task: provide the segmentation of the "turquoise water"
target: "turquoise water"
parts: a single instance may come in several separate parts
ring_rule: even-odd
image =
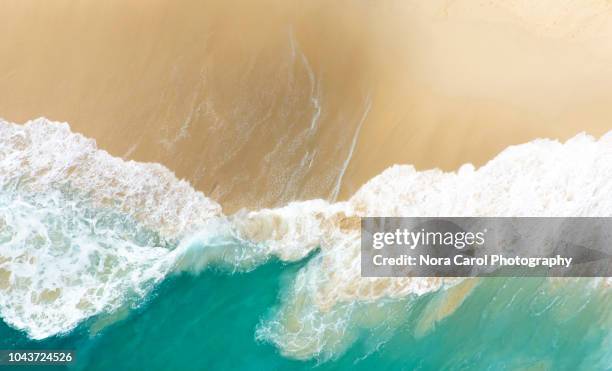
[[[22,333],[0,323],[0,349],[76,349],[77,361],[69,368],[77,370],[169,370],[304,370],[308,369],[327,370],[339,369],[366,370],[600,370],[611,369],[609,343],[609,295],[584,290],[584,282],[565,285],[557,293],[545,279],[522,279],[494,278],[483,281],[454,313],[438,322],[426,333],[416,333],[417,323],[441,293],[434,293],[393,303],[401,320],[381,331],[358,329],[355,341],[345,352],[325,361],[297,361],[282,356],[272,344],[256,340],[255,333],[257,326],[272,313],[283,290],[304,263],[287,264],[272,261],[250,272],[233,274],[210,269],[197,275],[186,273],[166,279],[145,302],[114,319],[101,317],[91,319],[69,334],[40,341],[31,341]]]
[[[123,162],[97,150],[94,143],[71,133],[67,125],[54,125],[43,120],[24,126],[0,124],[0,232],[0,349],[75,349],[76,361],[65,368],[80,370],[406,370],[612,370],[612,297],[610,289],[592,279],[555,281],[541,278],[483,278],[473,289],[462,292],[462,284],[446,290],[406,296],[416,285],[389,291],[403,298],[368,301],[349,284],[360,279],[354,267],[357,240],[334,240],[333,250],[323,244],[321,211],[330,204],[307,204],[314,209],[291,209],[260,216],[249,231],[264,239],[239,239],[231,220],[220,214],[220,207],[159,166]],[[546,203],[547,214],[608,214],[607,185],[594,194],[586,192],[582,203],[557,193],[558,209]],[[345,282],[332,301],[319,300],[318,294]],[[436,214],[443,195],[428,194]],[[527,207],[517,214],[541,212]],[[287,238],[279,251],[279,235]],[[553,181],[552,194],[559,188]]]
[[[65,368],[76,370],[339,370],[612,370],[612,294],[590,279],[557,281],[540,278],[483,278],[472,291],[460,292],[461,286],[417,296],[398,290],[384,291],[403,298],[366,301],[361,293],[351,292],[351,280],[359,280],[357,270],[346,269],[357,259],[326,260],[320,257],[355,257],[357,240],[334,240],[337,246],[324,246],[316,232],[325,225],[319,219],[323,200],[303,215],[303,209],[291,210],[254,220],[249,231],[265,239],[242,239],[233,228],[245,220],[216,214],[214,203],[169,175],[169,183],[154,183],[159,177],[159,168],[123,162],[96,151],[93,144],[71,134],[67,127],[40,123],[27,127],[0,125],[7,133],[0,138],[16,138],[0,149],[0,210],[0,349],[75,349],[76,361]],[[74,143],[72,158],[54,158],[56,145],[34,142],[28,147],[22,138],[45,138],[59,134],[57,143]],[[320,300],[316,295],[348,282],[331,301]],[[65,183],[66,170],[75,160],[82,167]],[[92,182],[110,174],[133,174],[126,178],[114,175],[102,186]],[[46,145],[47,152],[38,153],[39,145]],[[279,250],[279,235],[287,238]],[[169,227],[177,227],[175,232],[162,232]],[[45,365],[44,370],[63,368]]]

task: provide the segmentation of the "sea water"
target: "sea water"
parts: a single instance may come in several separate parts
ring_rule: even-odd
[[[22,126],[0,121],[0,349],[75,349],[77,361],[65,367],[82,370],[183,369],[316,369],[462,370],[467,369],[514,370],[604,370],[612,368],[612,321],[610,279],[483,278],[470,280],[427,278],[362,278],[359,271],[359,216],[409,215],[611,216],[612,139],[579,136],[564,144],[552,141],[539,141],[509,149],[478,170],[465,166],[456,173],[418,172],[410,167],[395,166],[369,182],[347,202],[330,203],[320,200],[295,202],[280,208],[245,211],[230,216],[222,214],[220,206],[159,165],[126,162],[96,148],[95,142],[70,131],[69,126],[40,119]]]
[[[545,278],[491,278],[484,281],[465,301],[457,311],[424,333],[419,333],[416,329],[440,294],[431,294],[398,303],[394,314],[402,318],[381,322],[376,329],[357,329],[354,342],[346,351],[323,362],[316,359],[301,361],[282,356],[272,344],[256,339],[256,329],[273,313],[282,289],[302,265],[271,262],[251,272],[235,274],[211,270],[199,275],[184,274],[164,282],[138,307],[101,329],[95,323],[105,318],[91,318],[69,334],[38,341],[31,340],[22,332],[10,328],[3,323],[0,327],[0,347],[4,349],[75,349],[77,361],[68,368],[81,370],[186,369],[219,370],[241,369],[248,370],[296,370],[315,369],[462,370],[470,369],[501,370],[604,370],[610,367],[610,330],[601,318],[609,318],[610,298],[597,295],[592,296],[569,290],[555,294],[548,293]]]

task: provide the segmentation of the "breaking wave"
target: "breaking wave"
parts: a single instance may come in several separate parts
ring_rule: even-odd
[[[69,126],[42,118],[19,125],[0,120],[0,316],[8,324],[37,340],[69,332],[86,319],[141,304],[158,284],[171,274],[186,272],[197,273],[209,267],[247,271],[273,258],[289,262],[310,258],[282,293],[280,304],[257,326],[256,338],[275,344],[283,354],[296,359],[329,358],[344,351],[357,338],[359,329],[366,327],[383,339],[387,328],[401,319],[412,298],[432,292],[444,293],[418,325],[417,333],[426,333],[436,322],[451,314],[480,282],[476,279],[436,278],[364,278],[360,276],[359,217],[368,216],[612,216],[612,133],[597,140],[583,133],[564,143],[551,140],[539,140],[508,148],[482,168],[464,165],[457,172],[417,171],[412,166],[396,165],[369,181],[348,201],[331,203],[323,200],[298,201],[276,209],[244,210],[232,215],[224,215],[220,206],[160,165],[120,160],[97,148],[95,141],[71,132]],[[605,279],[580,280],[581,287],[596,290],[612,283]]]

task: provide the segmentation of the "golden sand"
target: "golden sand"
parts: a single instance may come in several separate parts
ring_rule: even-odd
[[[39,116],[69,122],[74,130],[96,139],[100,147],[119,157],[162,163],[231,211],[243,207],[276,206],[294,199],[348,197],[366,181],[393,163],[411,163],[420,168],[440,167],[449,171],[466,162],[481,164],[509,145],[544,137],[566,139],[583,130],[598,136],[612,128],[612,6],[609,1],[545,0],[541,1],[511,0],[350,1],[228,0],[221,1],[115,0],[94,2],[16,0],[4,2],[0,16],[0,116],[17,123]]]

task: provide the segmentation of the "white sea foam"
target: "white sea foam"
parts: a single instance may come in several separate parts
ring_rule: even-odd
[[[522,145],[510,147],[480,169],[465,164],[458,172],[444,172],[437,170],[418,172],[411,166],[393,166],[364,185],[348,202],[334,205],[336,213],[323,219],[321,226],[314,223],[326,208],[319,203],[304,202],[299,218],[288,219],[279,216],[286,210],[280,211],[278,215],[283,221],[308,221],[309,228],[282,225],[281,230],[299,231],[304,228],[310,236],[320,235],[319,242],[310,241],[309,246],[320,245],[321,254],[302,270],[279,310],[273,318],[261,324],[258,333],[259,337],[273,342],[287,355],[302,358],[325,355],[331,345],[341,349],[345,346],[338,338],[350,341],[350,337],[342,335],[348,330],[345,326],[323,322],[322,318],[346,318],[351,316],[351,302],[373,303],[382,298],[399,298],[426,293],[458,283],[458,279],[420,278],[364,278],[360,276],[359,231],[356,216],[612,216],[612,201],[608,196],[612,191],[612,133],[597,141],[588,135],[581,134],[565,143],[549,140],[538,140]],[[277,210],[250,213],[251,220],[274,220]],[[291,235],[298,240],[305,237],[295,232]],[[321,227],[330,222],[336,227]],[[609,279],[597,286],[609,285]],[[267,232],[274,237],[279,238],[275,232]]]
[[[27,331],[31,337],[38,339],[70,330],[83,319],[103,311],[114,311],[132,297],[142,297],[158,282],[162,279],[171,265],[164,257],[168,254],[168,250],[160,246],[160,239],[155,233],[147,230],[125,216],[108,210],[97,210],[87,205],[87,201],[77,197],[67,197],[59,191],[53,191],[43,194],[0,194],[0,275],[4,275],[0,283],[0,313],[5,321],[15,327]]]
[[[10,183],[21,189],[42,193],[59,185],[66,185],[85,193],[97,206],[108,206],[126,212],[132,213],[141,222],[167,236],[181,235],[194,230],[198,225],[213,215],[221,215],[221,209],[219,205],[193,189],[188,182],[176,178],[173,173],[160,164],[126,161],[116,158],[97,148],[95,141],[71,132],[68,124],[53,122],[42,118],[19,125],[13,124],[0,120],[0,185],[6,188]]]
[[[95,141],[71,132],[68,125],[38,119],[22,125],[0,122],[0,314],[6,322],[37,339],[68,331],[84,319],[104,311],[112,311],[132,300],[144,297],[173,267],[177,252],[171,252],[176,240],[189,233],[198,230],[212,218],[222,215],[219,205],[193,190],[187,182],[178,180],[172,173],[160,165],[126,162],[96,148]]]
[[[299,358],[336,355],[354,340],[356,326],[372,327],[403,310],[412,297],[457,284],[457,279],[427,278],[364,278],[360,276],[359,225],[360,216],[612,216],[612,134],[598,140],[582,134],[563,144],[555,141],[541,140],[509,148],[480,169],[465,164],[458,172],[416,171],[412,166],[393,166],[364,185],[349,201],[334,203],[318,200],[295,202],[281,208],[241,212],[229,217],[222,216],[220,207],[160,165],[126,162],[96,148],[95,142],[70,132],[68,125],[39,119],[21,126],[0,121],[0,313],[6,322],[38,339],[71,330],[84,319],[142,299],[172,271],[199,271],[210,265],[224,265],[234,269],[251,269],[274,255],[284,261],[297,261],[318,250],[285,292],[278,310],[258,326],[257,337],[275,343],[288,356]],[[423,319],[423,331],[443,314],[432,319]]]

